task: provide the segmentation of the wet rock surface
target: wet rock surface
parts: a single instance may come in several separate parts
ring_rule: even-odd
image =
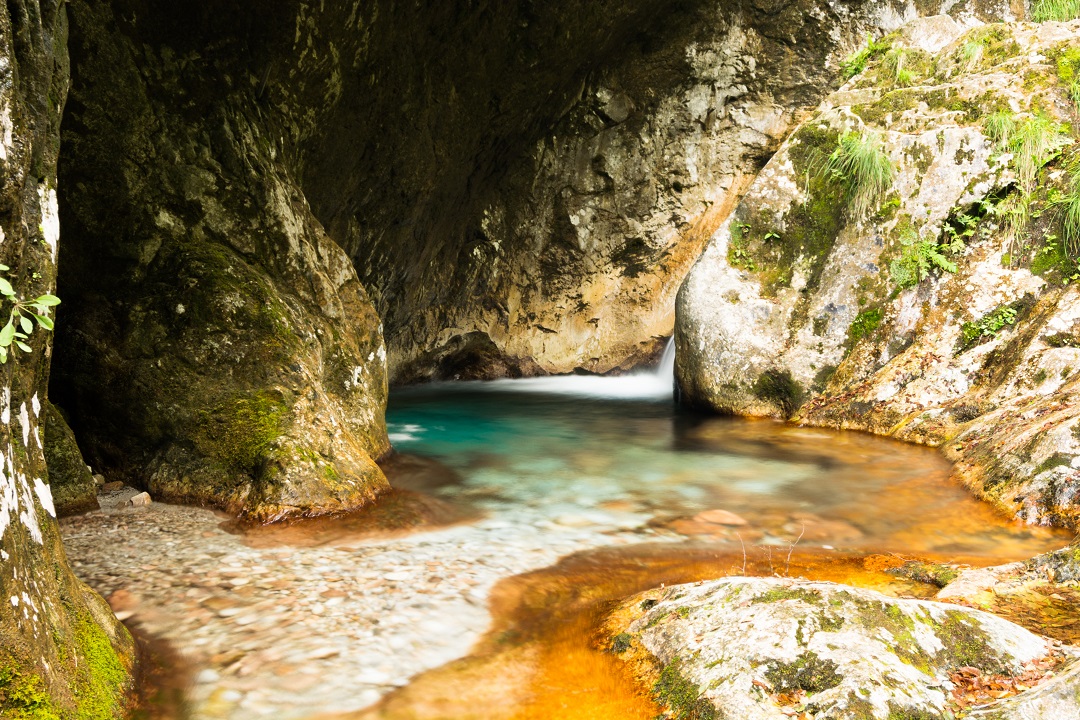
[[[621,642],[616,649],[653,680],[653,692],[675,717],[737,717],[749,720],[779,719],[806,712],[814,717],[842,718],[945,717],[957,710],[955,689],[966,675],[999,677],[1032,676],[1048,681],[1040,693],[1056,697],[1060,683],[1070,683],[1073,670],[1053,679],[1054,670],[1074,652],[988,613],[948,604],[895,598],[837,584],[774,578],[731,578],[651,591],[627,600],[613,615],[606,628]],[[1037,691],[989,708],[982,717],[1025,718],[1018,707],[1053,707],[1034,700]]]
[[[966,31],[952,22],[923,20],[869,51],[867,69],[828,98],[763,169],[730,221],[716,233],[679,293],[676,371],[685,401],[720,411],[793,418],[809,424],[861,429],[940,447],[957,465],[956,475],[984,498],[1026,521],[1075,525],[1080,458],[1076,396],[1080,353],[1067,338],[1077,320],[1079,294],[1068,281],[1070,262],[1055,245],[1061,216],[1047,199],[1064,180],[1071,159],[1025,171],[987,127],[995,110],[1022,123],[1048,123],[1048,136],[1070,158],[1076,139],[1066,131],[1076,110],[1058,78],[1060,54],[1077,43],[1078,23],[990,25]],[[824,168],[845,137],[877,140],[896,173],[865,213],[852,212],[848,189]],[[1022,201],[1032,203],[1030,215],[1011,231],[1006,210]],[[905,275],[920,252],[928,264],[918,277]],[[889,58],[906,57],[907,74],[899,81]],[[935,249],[943,263],[931,266],[926,248]]]
[[[290,121],[319,107],[314,98],[297,99],[293,113],[266,117],[248,83],[225,81],[220,75],[240,71],[238,56],[252,59],[234,43],[255,42],[242,27],[234,39],[203,55],[197,10],[175,26],[147,7],[127,12],[105,3],[70,3],[73,92],[61,142],[60,186],[64,244],[60,247],[65,313],[61,318],[52,392],[69,411],[90,465],[166,500],[214,506],[257,521],[322,514],[361,506],[388,486],[375,461],[390,450],[383,419],[387,393],[382,325],[350,261],[310,211],[283,143]]]

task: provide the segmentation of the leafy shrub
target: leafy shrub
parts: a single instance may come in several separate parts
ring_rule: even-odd
[[[853,216],[861,216],[880,200],[892,185],[895,169],[885,150],[884,137],[879,133],[850,131],[838,138],[838,145],[827,161],[826,170],[828,175],[844,184],[850,209]]]
[[[48,317],[49,308],[60,304],[60,299],[50,294],[44,294],[32,300],[26,300],[20,297],[8,279],[0,275],[0,294],[5,302],[10,304],[8,323],[0,330],[0,364],[6,363],[9,355],[19,350],[26,353],[32,352],[32,348],[26,342],[36,326],[50,331],[54,328],[53,320]],[[0,265],[0,272],[6,272],[11,269],[5,265]]]

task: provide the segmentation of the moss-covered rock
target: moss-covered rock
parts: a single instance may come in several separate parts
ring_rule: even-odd
[[[56,519],[57,508],[80,501],[79,454],[45,398],[52,336],[39,328],[28,338],[30,349],[0,365],[0,695],[0,717],[18,720],[92,720],[125,716],[134,658],[133,640],[102,599],[75,578],[67,564]],[[66,20],[61,3],[11,0],[0,6],[0,261],[10,269],[2,273],[21,297],[33,297],[55,289],[57,237],[56,167],[60,114],[67,95]],[[64,446],[54,474],[68,476],[53,498],[44,446],[57,449],[50,439],[60,429]]]
[[[1055,654],[1055,644],[1014,624],[978,610],[941,603],[893,598],[873,592],[830,583],[771,578],[730,578],[646,592],[653,604],[644,604],[640,595],[628,599],[615,611],[606,629],[621,633],[634,661],[643,650],[659,667],[653,690],[677,717],[713,717],[752,720],[778,720],[797,705],[818,716],[854,720],[949,717],[950,674],[961,668],[974,668],[986,674],[1021,675],[1029,662]],[[712,715],[698,709],[708,705]]]
[[[331,102],[312,86],[290,101],[289,112],[264,114],[262,102],[287,90],[276,82],[272,88],[241,80],[247,62],[267,58],[262,33],[276,30],[258,23],[231,29],[222,25],[232,11],[222,5],[211,17],[196,10],[173,24],[161,9],[132,10],[133,21],[123,19],[107,4],[75,1],[69,7],[73,30],[73,100],[65,118],[60,173],[65,242],[61,248],[61,285],[67,309],[61,317],[53,390],[65,405],[90,465],[112,477],[149,490],[156,499],[212,505],[257,521],[348,510],[368,502],[388,484],[374,461],[389,451],[384,419],[386,396],[386,355],[381,322],[348,257],[314,216],[297,181],[299,159],[289,150],[310,118]],[[233,32],[238,45],[223,44],[218,53],[200,54],[199,39]]]
[[[57,514],[61,517],[98,509],[97,487],[90,470],[83,458],[74,435],[59,410],[50,402],[46,402],[44,409],[44,449],[48,472],[48,480]]]
[[[1075,272],[1064,245],[1060,201],[1078,150],[1071,128],[1076,110],[1061,78],[1062,60],[1080,39],[1080,22],[992,25],[967,30],[957,23],[918,21],[886,40],[882,51],[868,56],[865,71],[827,99],[768,163],[728,223],[717,232],[680,291],[677,313],[677,379],[686,402],[722,412],[789,417],[811,424],[865,430],[941,447],[958,463],[957,476],[984,497],[1025,520],[1080,526],[1080,445],[1076,437],[1080,356],[1071,338],[1077,332],[1080,295],[1070,278]],[[836,202],[822,202],[812,218],[804,212],[835,192],[827,159],[845,151],[835,139],[845,133],[879,139],[894,169],[891,185],[862,217],[837,212]],[[931,54],[910,86],[899,86],[887,59],[897,50]],[[780,253],[789,223],[805,233],[823,231],[825,239],[800,244],[793,258]],[[1057,150],[1028,158],[1015,138],[1032,133]],[[761,378],[791,378],[785,386],[806,389],[792,409],[792,393],[767,392]]]

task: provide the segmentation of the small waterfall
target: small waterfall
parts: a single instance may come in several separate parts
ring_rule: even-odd
[[[673,380],[674,376],[675,358],[675,343],[673,334],[666,345],[659,364],[654,373],[661,379]]]
[[[649,400],[673,400],[675,349],[673,336],[666,345],[659,364],[656,368],[642,369],[626,375],[618,376],[563,375],[531,378],[484,381],[455,382],[445,384],[448,389],[455,387],[472,391],[479,390],[505,392],[540,393],[614,399]]]

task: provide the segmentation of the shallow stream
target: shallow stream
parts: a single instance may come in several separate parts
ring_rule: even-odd
[[[161,504],[64,520],[65,543],[77,572],[142,632],[170,643],[191,668],[185,701],[193,718],[376,718],[652,718],[657,709],[635,689],[594,631],[612,601],[649,587],[737,573],[792,575],[856,583],[896,594],[930,596],[936,588],[879,572],[902,556],[987,564],[1023,559],[1069,542],[1066,534],[1009,522],[949,480],[950,467],[935,451],[861,434],[794,427],[783,423],[697,416],[675,410],[668,375],[613,378],[581,377],[432,386],[393,393],[387,420],[397,455],[385,467],[397,492],[358,514],[239,532],[217,513]]]

